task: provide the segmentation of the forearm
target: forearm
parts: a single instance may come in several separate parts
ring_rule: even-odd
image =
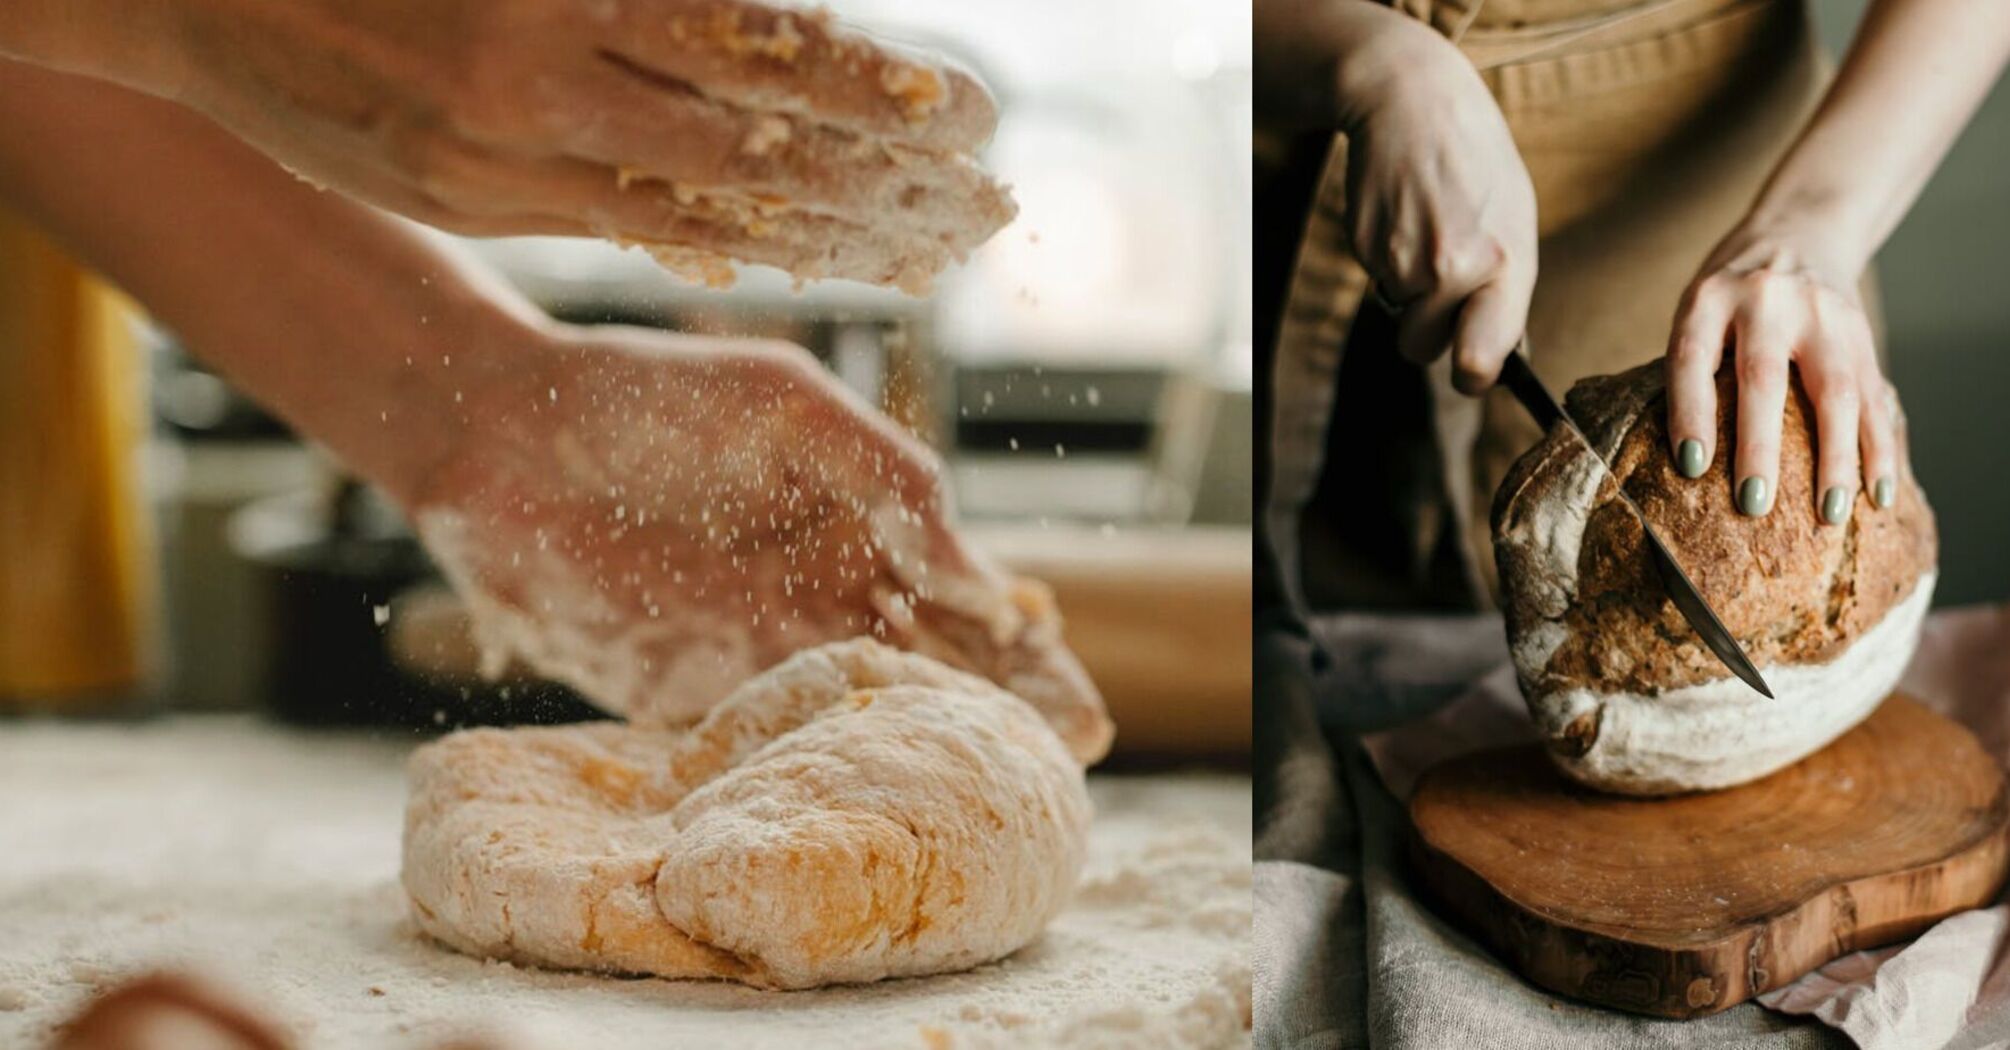
[[[0,198],[17,207],[138,299],[181,336],[192,351],[366,476],[400,494],[410,491],[456,421],[451,391],[493,369],[516,367],[525,334],[542,323],[533,309],[411,228],[336,194],[316,190],[192,112],[109,85],[0,59]]]
[[[1363,112],[1401,76],[1420,77],[1444,66],[1448,58],[1465,65],[1455,48],[1429,27],[1374,0],[1257,0],[1253,9],[1257,104],[1270,122],[1296,128],[1345,131],[1363,116]],[[1470,66],[1459,72],[1471,76]]]
[[[1837,257],[1838,268],[1850,274],[1858,273],[1900,221],[1984,97],[2010,55],[2010,11],[2001,0],[1873,0],[1838,75],[1808,127],[1782,161],[1754,205],[1746,225],[1760,229],[1818,226]]]

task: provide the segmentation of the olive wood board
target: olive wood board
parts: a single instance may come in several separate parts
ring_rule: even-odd
[[[1840,955],[1910,937],[1948,915],[1990,902],[2005,882],[2009,812],[2003,772],[1966,729],[1895,692],[1868,719],[1819,752],[1761,780],[1730,789],[1662,798],[1636,798],[1601,793],[1567,780],[1536,745],[1486,750],[1450,759],[1424,772],[1411,797],[1413,860],[1436,901],[1528,981],[1568,997],[1652,1016],[1686,1018],[1711,1014],[1787,983]]]

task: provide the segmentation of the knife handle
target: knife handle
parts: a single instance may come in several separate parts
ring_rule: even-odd
[[[1505,359],[1500,376],[1500,381],[1530,413],[1541,428],[1547,431],[1563,418],[1563,411],[1560,405],[1535,374],[1521,350],[1527,344],[1526,337]]]

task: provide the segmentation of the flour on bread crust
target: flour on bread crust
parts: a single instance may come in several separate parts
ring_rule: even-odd
[[[421,748],[411,762],[402,878],[420,928],[467,953],[557,967],[687,978],[724,978],[764,987],[798,988],[958,970],[1001,957],[1029,943],[1067,901],[1082,859],[1090,812],[1080,766],[1033,708],[985,680],[860,639],[810,649],[745,683],[689,730],[643,729],[617,724],[460,732]]]
[[[1935,579],[1936,539],[1932,514],[1909,471],[1901,477],[1894,507],[1878,509],[1861,492],[1845,525],[1825,527],[1816,516],[1812,411],[1799,391],[1787,403],[1775,507],[1763,518],[1741,516],[1730,503],[1736,391],[1729,369],[1719,374],[1717,459],[1701,479],[1680,478],[1669,455],[1660,361],[1613,376],[1588,379],[1570,390],[1569,407],[1611,472],[1568,427],[1558,426],[1515,464],[1495,498],[1493,526],[1511,652],[1533,717],[1563,771],[1584,783],[1621,793],[1654,794],[1728,786],[1760,777],[1818,749],[1868,715],[1893,686],[1913,651]],[[1631,513],[1615,497],[1615,477],[1640,507],[1705,597],[1765,674],[1777,697],[1769,702],[1730,675],[1666,599]]]

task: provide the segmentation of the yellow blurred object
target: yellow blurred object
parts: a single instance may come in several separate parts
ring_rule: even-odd
[[[0,707],[63,710],[136,696],[149,667],[155,598],[150,529],[140,482],[138,458],[145,430],[143,375],[133,332],[134,310],[122,296],[86,271],[22,218],[0,209]]]

